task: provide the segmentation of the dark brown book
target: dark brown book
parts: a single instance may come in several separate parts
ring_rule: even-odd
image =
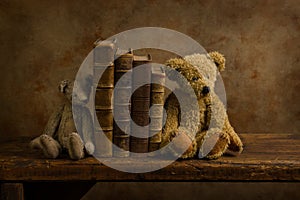
[[[113,99],[114,77],[114,57],[115,49],[114,42],[106,41],[101,43],[101,41],[95,44],[93,62],[94,60],[94,82],[95,106],[96,116],[95,120],[98,119],[99,125],[95,122],[95,155],[101,157],[112,157],[113,121],[113,105],[112,103]],[[98,81],[99,75],[100,77]]]
[[[158,150],[162,139],[162,130],[164,114],[163,110],[164,108],[164,93],[165,87],[163,86],[165,82],[165,72],[162,66],[154,65],[152,67],[152,72],[151,77],[152,81],[151,88],[151,99],[150,97],[151,105],[150,114],[151,122],[149,128],[149,134],[150,138],[149,143],[149,152],[153,151]]]
[[[143,69],[141,74],[141,71],[133,71],[132,87],[137,88],[133,93],[131,99],[131,116],[132,120],[138,127],[133,128],[133,122],[131,128],[131,133],[136,136],[130,136],[130,152],[139,153],[144,153],[148,152],[148,145],[149,139],[140,137],[138,136],[144,136],[145,134],[149,135],[149,128],[145,128],[149,125],[149,119],[150,97],[150,93],[151,71],[151,65],[150,63],[152,59],[149,54],[141,56],[134,55],[133,60],[133,68],[142,65]],[[141,85],[143,82],[150,83],[148,84]],[[136,87],[140,85],[142,87]]]
[[[130,138],[128,133],[130,132],[131,120],[130,114],[126,115],[126,111],[130,112],[131,106],[130,100],[132,85],[132,72],[133,54],[131,50],[128,52],[122,52],[121,50],[117,50],[116,54],[116,58],[114,63],[115,67],[114,84],[115,84],[114,93],[114,120],[113,137],[113,141],[116,146],[113,150],[113,155],[116,157],[129,157]]]

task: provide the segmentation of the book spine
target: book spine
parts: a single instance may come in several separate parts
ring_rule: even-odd
[[[101,157],[111,157],[112,155],[113,117],[113,103],[112,105],[114,82],[114,66],[113,62],[114,58],[114,43],[112,42],[110,43],[102,43],[96,44],[94,51],[94,84],[95,104],[95,108],[96,114],[95,118],[97,118],[99,123],[95,123],[95,128],[94,132],[95,136],[95,155]],[[95,77],[99,77],[100,74],[102,74],[99,80]]]
[[[143,66],[143,73],[137,73],[137,71],[133,71],[133,80],[132,87],[135,88],[135,86],[140,86],[142,81],[145,81],[150,84],[146,84],[134,91],[131,98],[131,115],[132,121],[136,123],[139,126],[130,132],[134,132],[134,135],[136,136],[145,134],[145,126],[149,125],[149,119],[150,97],[150,91],[151,71],[151,67],[150,63],[151,59],[150,55],[146,55],[148,56],[144,56],[144,59],[135,59],[135,55],[133,61],[133,69],[139,65],[148,64]],[[147,138],[138,137],[130,136],[130,151],[136,153],[144,153],[148,152],[148,145],[149,139]],[[147,128],[146,133],[149,134],[149,128]]]
[[[165,76],[166,76],[163,68],[159,66],[152,66],[152,72],[151,77],[152,81],[151,88],[151,99],[150,97],[151,103],[151,108],[150,113],[151,123],[149,129],[149,133],[150,137],[149,142],[149,152],[155,151],[159,149],[160,144],[162,140],[162,130],[164,114],[163,110],[164,108],[164,90]]]
[[[118,82],[118,86],[114,90],[114,118],[113,139],[113,143],[117,146],[113,150],[113,155],[116,157],[127,157],[131,154],[129,152],[130,142],[129,144],[130,139],[129,135],[131,123],[130,120],[131,120],[130,115],[126,114],[127,113],[123,111],[130,111],[131,105],[130,99],[132,87],[132,68],[133,56],[132,52],[128,52],[119,56],[115,61],[115,71],[114,80],[115,86]],[[126,76],[122,76],[126,73]]]

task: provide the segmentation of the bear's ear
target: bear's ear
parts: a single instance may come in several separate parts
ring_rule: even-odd
[[[177,71],[181,68],[181,66],[185,61],[183,59],[179,58],[173,58],[169,60],[166,62],[166,64],[167,66]]]
[[[178,80],[179,78],[179,74],[175,72],[177,72],[181,73],[183,70],[187,68],[188,64],[186,61],[180,58],[172,58],[166,62],[166,64],[170,69],[167,68],[166,70],[166,74],[170,80]]]
[[[65,80],[61,81],[61,82],[59,86],[59,90],[61,93],[65,93],[66,92],[66,88],[72,83],[68,80]]]
[[[212,59],[214,63],[215,63],[217,67],[220,72],[223,71],[224,71],[225,67],[225,60],[226,62],[224,55],[223,55],[220,53],[216,51],[212,51],[214,52],[210,52],[209,55]]]

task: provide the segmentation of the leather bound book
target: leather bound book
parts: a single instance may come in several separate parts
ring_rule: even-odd
[[[113,62],[114,61],[115,49],[115,40],[111,41],[105,40],[107,41],[103,41],[99,40],[94,43],[94,64],[102,66],[105,65],[107,65]]]
[[[145,131],[145,126],[149,125],[149,119],[150,97],[150,92],[151,70],[151,65],[150,63],[152,59],[150,55],[147,55],[140,56],[134,55],[133,58],[133,68],[138,66],[143,65],[142,74],[141,72],[133,71],[133,75],[132,84],[133,88],[136,88],[136,86],[141,86],[136,89],[133,93],[131,97],[131,117],[134,122],[139,126],[134,129],[132,128],[131,132],[136,136],[130,136],[130,151],[137,153],[144,153],[148,152],[148,146],[149,138],[134,137],[141,135],[149,134],[149,127]],[[150,84],[141,85],[142,81],[145,81]]]
[[[131,106],[130,99],[132,87],[132,72],[133,54],[131,50],[127,52],[122,52],[121,50],[117,50],[116,54],[116,58],[114,63],[115,67],[114,80],[114,84],[117,85],[114,90],[114,119],[113,138],[113,142],[118,148],[113,148],[113,155],[116,157],[128,157],[130,153],[129,152],[130,138],[128,132],[130,132],[131,120],[130,115],[126,115],[126,111],[130,112]],[[127,76],[123,76],[126,72]]]
[[[159,149],[160,144],[162,139],[162,129],[164,113],[163,111],[164,103],[164,91],[165,75],[166,77],[163,67],[159,66],[152,66],[152,72],[151,77],[152,81],[151,88],[151,98],[150,96],[151,104],[150,115],[151,121],[149,129],[150,140],[149,141],[149,152],[151,152]]]
[[[100,127],[95,122],[95,155],[101,157],[112,157],[113,121],[113,105],[112,103],[113,99],[114,77],[114,59],[115,49],[114,42],[106,41],[104,42],[99,42],[95,44],[94,53],[94,84],[95,104],[96,116],[95,116],[98,120]],[[101,76],[98,82],[97,77]]]

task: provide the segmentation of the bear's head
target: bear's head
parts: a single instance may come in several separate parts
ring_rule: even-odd
[[[225,59],[223,55],[218,52],[214,51],[206,54],[194,54],[183,57],[185,61],[198,68],[203,77],[208,83],[209,87],[213,90],[214,88],[218,73],[224,70],[225,68]]]
[[[59,89],[60,92],[63,93],[69,102],[72,102],[72,97],[73,87],[74,83],[69,80],[64,80],[60,82]]]
[[[182,78],[184,77],[188,82],[193,89],[198,99],[205,97],[209,94],[211,90],[209,85],[209,81],[205,78],[199,69],[199,68],[191,64],[185,60],[181,58],[175,58],[167,61],[166,65],[172,69],[170,70],[166,70],[167,75],[170,80],[173,80],[177,82],[183,81]]]
[[[93,82],[92,76],[88,75],[79,81],[76,81],[74,84],[74,81],[66,80],[61,81],[60,85],[59,86],[59,91],[64,94],[69,102],[72,102],[72,100],[77,104],[86,104],[89,100],[92,89],[92,80]],[[75,88],[75,90],[72,89]]]

